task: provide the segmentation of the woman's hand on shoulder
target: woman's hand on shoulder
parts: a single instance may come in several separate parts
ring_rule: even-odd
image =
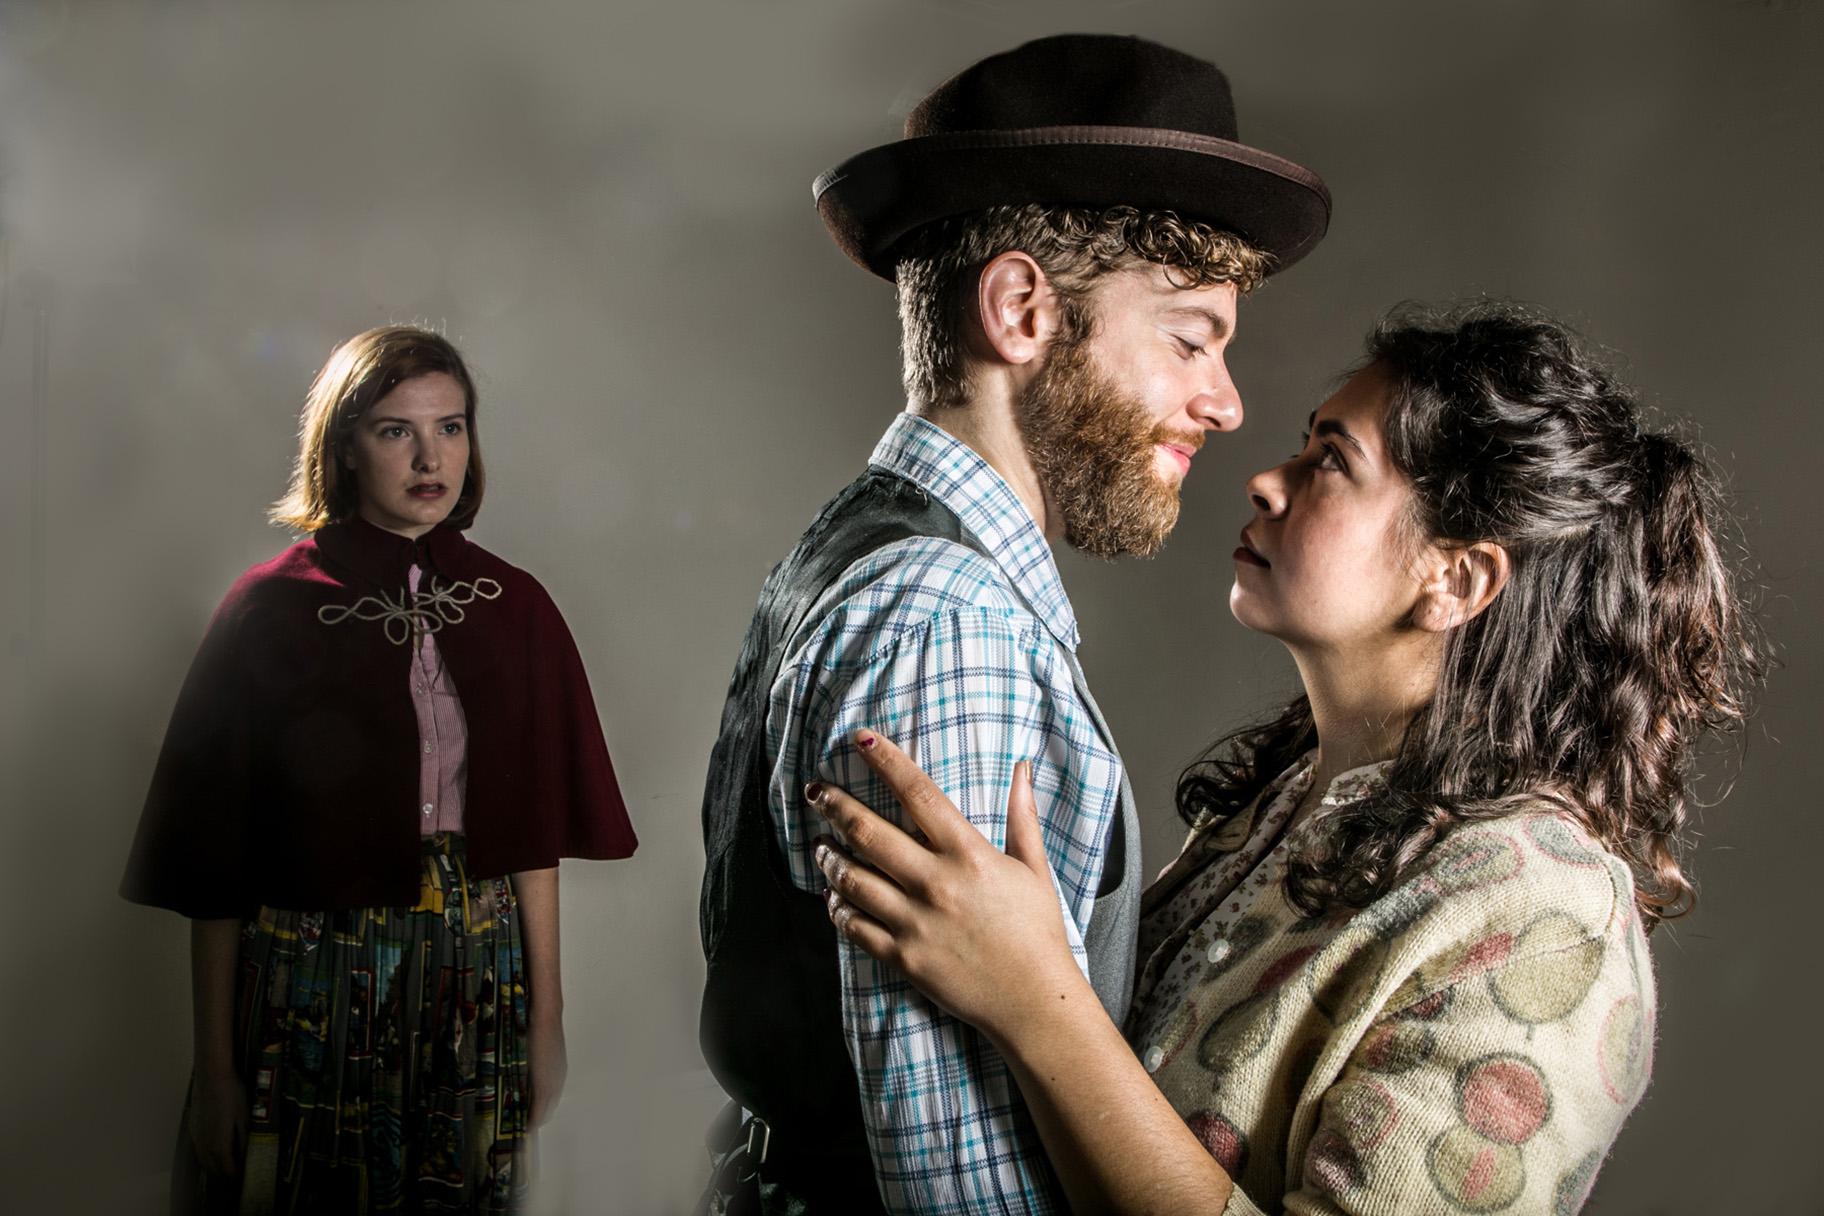
[[[1006,853],[995,848],[923,771],[890,740],[865,729],[855,736],[860,755],[891,790],[925,841],[915,839],[840,789],[815,783],[805,791],[808,802],[839,832],[847,847],[820,837],[815,855],[829,885],[826,902],[837,929],[868,954],[899,969],[938,1005],[1003,1044],[1036,1011],[1087,984],[1071,950],[1044,849],[1027,762],[1017,766],[1009,799]]]

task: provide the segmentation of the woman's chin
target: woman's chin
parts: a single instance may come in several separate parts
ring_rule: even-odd
[[[1249,630],[1275,636],[1270,621],[1256,595],[1243,588],[1239,579],[1231,587],[1229,598],[1229,607],[1231,614],[1238,623]]]

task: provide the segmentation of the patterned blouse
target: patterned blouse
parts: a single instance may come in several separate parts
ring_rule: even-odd
[[[1540,810],[1458,828],[1387,894],[1365,909],[1308,919],[1286,901],[1282,881],[1287,854],[1314,829],[1312,814],[1287,827],[1314,779],[1310,755],[1267,787],[1253,810],[1215,829],[1196,831],[1144,898],[1140,970],[1128,1036],[1146,1069],[1236,1185],[1226,1213],[1576,1212],[1650,1072],[1655,1006],[1651,962],[1626,865],[1561,816]],[[1325,809],[1354,802],[1382,788],[1385,763],[1339,775],[1320,800]]]

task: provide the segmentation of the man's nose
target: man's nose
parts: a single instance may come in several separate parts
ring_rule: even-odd
[[[1224,432],[1236,430],[1242,424],[1244,412],[1240,395],[1233,383],[1225,377],[1220,382],[1208,386],[1192,400],[1190,412],[1205,428]]]

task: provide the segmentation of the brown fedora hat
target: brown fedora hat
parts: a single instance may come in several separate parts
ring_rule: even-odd
[[[820,216],[843,251],[858,264],[889,280],[894,277],[894,247],[907,233],[931,221],[996,205],[1031,203],[1168,210],[1237,234],[1272,255],[1277,272],[1311,251],[1327,230],[1331,203],[1328,190],[1316,173],[1283,158],[1238,142],[1233,102],[1226,76],[1211,63],[1142,38],[1107,35],[1060,35],[1037,40],[978,62],[936,88],[907,117],[904,139],[857,154],[817,178],[812,188]]]

